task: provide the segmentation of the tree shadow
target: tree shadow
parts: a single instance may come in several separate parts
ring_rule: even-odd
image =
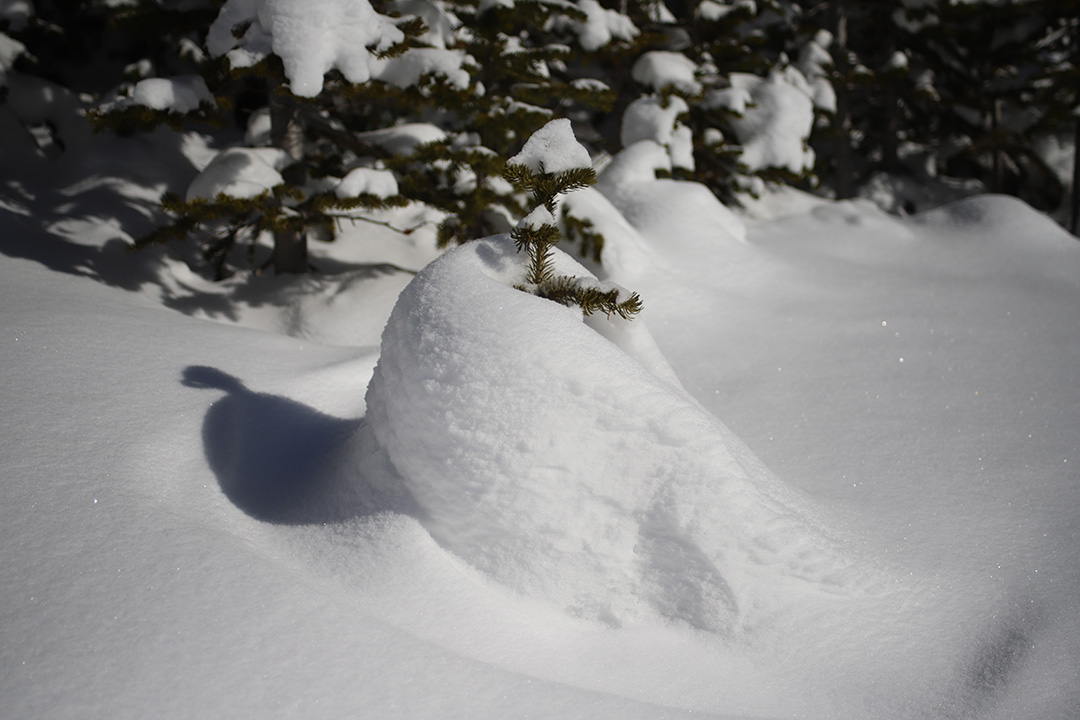
[[[384,511],[395,511],[414,515],[414,504],[398,482],[392,465],[378,446],[363,419],[338,419],[287,398],[251,391],[238,379],[212,367],[190,366],[183,371],[182,385],[192,388],[222,390],[227,394],[210,406],[203,421],[202,434],[205,455],[223,493],[242,511],[259,521],[290,525],[334,523]]]

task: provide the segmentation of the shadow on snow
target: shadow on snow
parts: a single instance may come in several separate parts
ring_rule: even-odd
[[[202,434],[205,456],[224,494],[236,506],[254,519],[277,524],[316,524],[338,522],[386,510],[411,513],[413,509],[397,483],[386,481],[397,476],[380,451],[363,419],[337,419],[291,399],[250,390],[240,380],[217,369],[203,366],[189,366],[184,370],[182,383],[189,388],[222,390],[227,394],[210,406],[203,421]]]

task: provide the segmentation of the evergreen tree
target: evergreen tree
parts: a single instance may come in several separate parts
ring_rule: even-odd
[[[569,119],[551,121],[530,137],[520,153],[511,158],[506,166],[505,177],[517,188],[530,192],[534,208],[518,224],[511,233],[519,252],[525,252],[527,260],[524,282],[517,289],[566,305],[577,305],[587,315],[597,312],[617,315],[625,319],[635,316],[643,307],[637,293],[628,293],[620,287],[588,278],[579,278],[557,274],[552,250],[561,237],[555,217],[559,195],[586,187],[596,182],[596,175],[587,151],[574,138]]]
[[[614,94],[602,84],[576,74],[591,15],[570,3],[415,0],[329,0],[316,9],[298,1],[225,2],[206,39],[208,60],[201,69],[207,90],[194,78],[157,78],[134,86],[95,115],[96,123],[124,131],[145,129],[158,122],[180,123],[224,117],[224,110],[269,107],[253,116],[256,122],[270,122],[261,144],[249,134],[248,145],[268,145],[279,152],[242,152],[236,147],[209,169],[220,173],[247,160],[251,175],[201,183],[202,192],[162,198],[174,221],[139,241],[139,245],[200,235],[206,257],[223,276],[233,247],[246,242],[251,249],[262,234],[274,235],[271,264],[277,272],[305,272],[309,237],[331,240],[341,219],[370,220],[364,212],[419,201],[446,213],[437,233],[441,245],[508,230],[524,209],[517,191],[502,179],[503,157],[553,116],[601,112],[610,107]],[[328,55],[319,38],[305,46],[275,43],[276,22],[331,23],[343,17],[349,33],[322,26],[316,29],[337,43],[338,60]],[[340,192],[350,171],[393,171],[393,191],[345,196]],[[398,148],[396,127],[411,122],[424,129],[416,141]],[[630,36],[607,18],[607,37],[585,43],[599,47]],[[214,101],[152,107],[155,94]],[[164,82],[187,92],[160,92]]]
[[[704,183],[725,202],[738,203],[738,193],[759,191],[765,182],[813,183],[811,155],[804,146],[812,128],[814,107],[819,104],[818,91],[789,58],[800,49],[798,42],[799,13],[792,6],[769,0],[762,2],[702,0],[675,4],[675,12],[653,27],[652,37],[664,37],[664,42],[646,51],[635,61],[632,73],[644,95],[629,106],[623,120],[623,145],[639,139],[652,139],[668,147],[675,175]],[[795,135],[789,113],[806,111],[806,126]],[[764,133],[772,135],[771,147],[760,141]]]
[[[459,243],[509,229],[510,218],[521,216],[523,208],[513,189],[502,182],[502,158],[553,117],[574,115],[585,118],[610,109],[615,95],[603,82],[579,76],[584,54],[591,58],[602,47],[625,45],[630,32],[581,41],[591,16],[580,8],[596,0],[582,0],[577,5],[530,0],[501,3],[467,0],[444,4],[445,11],[462,23],[452,42],[469,57],[468,66],[476,85],[467,93],[445,98],[437,123],[448,132],[446,139],[420,148],[417,153],[392,163],[402,176],[403,193],[449,213],[437,231],[440,244]]]

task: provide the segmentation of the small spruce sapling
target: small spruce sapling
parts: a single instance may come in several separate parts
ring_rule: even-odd
[[[579,278],[557,274],[554,259],[554,247],[562,237],[555,219],[558,196],[594,184],[597,179],[588,151],[575,139],[569,119],[558,119],[548,123],[529,138],[521,152],[509,160],[504,171],[504,177],[519,190],[531,192],[534,209],[523,218],[511,233],[519,252],[524,251],[528,257],[525,280],[517,289],[563,304],[579,306],[585,315],[600,312],[630,319],[642,310],[642,302],[639,296],[610,283],[603,283],[591,278]]]

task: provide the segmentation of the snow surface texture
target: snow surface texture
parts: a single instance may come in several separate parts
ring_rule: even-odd
[[[272,52],[282,59],[291,91],[298,96],[313,97],[322,90],[324,73],[337,68],[351,83],[362,83],[371,79],[373,58],[370,49],[382,50],[404,40],[404,35],[389,18],[376,12],[367,0],[321,0],[315,3],[298,0],[229,0],[222,8],[207,37],[207,46],[213,56],[227,55],[233,67],[249,67],[264,59]],[[244,35],[238,39],[233,36],[232,29],[245,21],[251,23]]]
[[[840,718],[853,720],[1075,718],[1080,699],[1079,344],[1075,320],[1080,262],[1076,240],[1017,200],[982,196],[902,221],[863,203],[832,203],[793,192],[765,196],[729,218],[685,184],[649,179],[649,167],[670,160],[661,146],[642,142],[619,154],[596,187],[568,195],[566,206],[609,233],[603,259],[613,281],[642,293],[646,310],[630,324],[591,319],[506,287],[517,267],[495,240],[448,254],[402,289],[435,255],[433,233],[403,237],[379,226],[344,230],[339,243],[313,246],[312,261],[341,273],[209,284],[161,251],[126,254],[164,188],[181,193],[213,153],[201,136],[160,131],[133,139],[89,135],[56,160],[28,162],[0,198],[0,366],[0,541],[0,660],[5,717],[504,718]],[[599,472],[570,487],[541,465],[521,468],[534,482],[516,487],[479,465],[481,497],[435,482],[436,457],[400,457],[404,444],[376,436],[396,421],[419,442],[445,448],[448,426],[463,439],[446,457],[450,474],[475,461],[463,421],[474,417],[481,448],[496,434],[483,406],[525,423],[534,412],[547,424],[497,428],[525,442],[518,452],[539,460],[544,442],[572,470],[612,462],[622,429],[657,445],[626,449],[647,468],[666,458],[699,476],[647,478],[643,468],[626,467],[626,486]],[[417,397],[418,407],[447,408],[453,385],[434,362],[384,352],[386,377],[372,383],[382,329],[396,304],[386,341],[400,347],[434,337],[408,317],[429,318],[457,355],[443,357],[461,373],[461,414],[423,418],[382,398],[391,368],[429,371],[434,397]],[[525,555],[492,557],[454,533],[440,496]],[[849,582],[794,577],[791,562],[758,563],[809,546],[808,558],[843,558]],[[560,552],[585,541],[623,567],[603,585]],[[18,86],[15,109],[65,119],[65,99]],[[508,528],[483,497],[548,516],[550,534],[535,521]],[[624,510],[592,493],[556,516],[549,503],[586,490],[626,497]],[[678,502],[724,492],[737,503],[729,508],[684,508]],[[749,539],[791,530],[780,550],[761,550]],[[432,218],[401,208],[383,217],[401,227]],[[762,483],[739,493],[740,481],[710,471],[740,469]],[[778,493],[791,514],[762,528]],[[513,395],[519,377],[549,378],[548,385]],[[568,452],[563,421],[584,433],[577,453]],[[668,505],[642,491],[651,482],[672,492]],[[468,304],[458,317],[442,296],[419,305],[437,291]],[[624,546],[636,526],[641,554],[628,561]],[[508,318],[541,320],[535,339]],[[735,602],[710,603],[721,577]],[[435,541],[429,527],[461,544],[460,555]],[[514,467],[515,449],[503,446],[489,457]],[[694,515],[723,522],[705,528],[678,522]],[[553,558],[536,557],[529,545],[555,547]],[[484,378],[456,359],[465,357],[490,371]],[[568,411],[553,422],[543,398]],[[520,361],[497,366],[495,354],[505,350]],[[733,433],[777,474],[765,473]],[[571,384],[588,381],[580,397],[567,397]],[[665,568],[682,583],[658,585]],[[401,266],[373,265],[370,252]],[[490,561],[499,581],[474,565]],[[490,339],[492,356],[473,354]]]

